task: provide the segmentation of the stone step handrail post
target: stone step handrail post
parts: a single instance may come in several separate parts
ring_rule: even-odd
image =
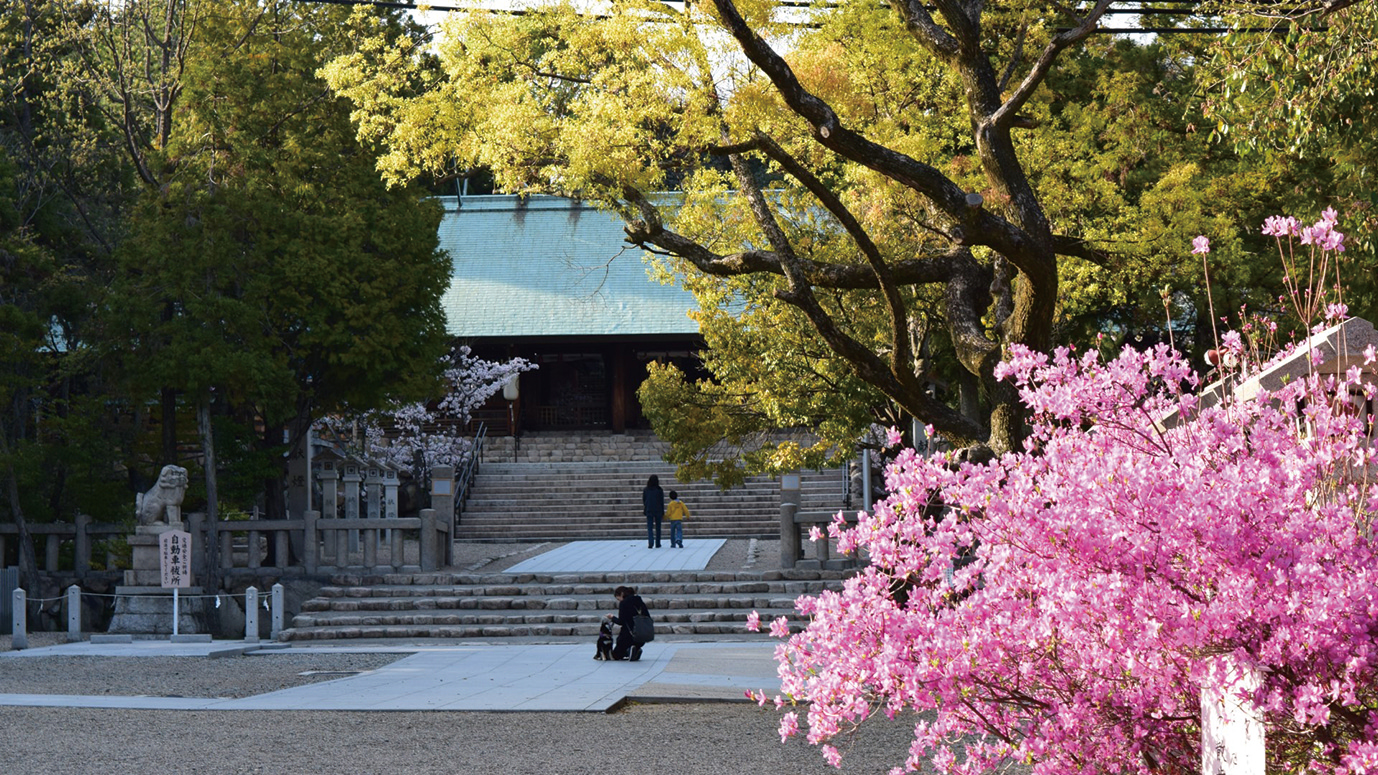
[[[792,569],[796,567],[801,555],[801,541],[799,525],[795,521],[798,505],[793,503],[783,503],[780,507],[781,565],[785,569]]]
[[[16,650],[28,649],[27,626],[27,606],[26,593],[23,588],[16,588],[12,594],[12,632],[11,647]]]
[[[256,587],[250,586],[245,590],[245,642],[258,642],[260,638],[258,606],[259,606],[259,593]]]
[[[67,625],[67,642],[79,642],[82,638],[81,591],[77,585],[73,584],[66,589]]]
[[[275,583],[271,589],[271,626],[270,639],[274,641],[279,640],[282,632],[285,628],[285,591],[282,583]]]

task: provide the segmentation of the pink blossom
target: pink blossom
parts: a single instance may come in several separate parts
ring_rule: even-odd
[[[902,436],[899,430],[894,427],[889,427],[886,432],[886,447],[889,448],[897,446],[902,442]]]
[[[817,525],[811,525],[809,531],[809,540],[816,543],[824,538],[824,534],[821,528]]]
[[[1270,236],[1280,237],[1299,236],[1301,228],[1300,223],[1295,217],[1271,216],[1266,219],[1261,233]]]
[[[760,628],[760,619],[758,611],[753,610],[748,615],[746,621],[746,628],[748,631],[757,632]]]
[[[799,730],[797,713],[792,711],[784,714],[779,725],[779,733],[782,743],[787,741],[791,737],[797,735]]]
[[[786,617],[780,616],[772,621],[769,629],[772,636],[778,638],[784,638],[789,636],[789,625]]]
[[[1192,243],[1193,247],[1192,252],[1194,254],[1208,254],[1210,251],[1210,242],[1208,238],[1203,235],[1193,239]]]
[[[864,552],[871,562],[837,590],[801,598],[795,605],[808,624],[778,647],[782,690],[808,709],[808,741],[823,746],[879,709],[889,716],[912,710],[919,719],[905,767],[967,774],[1033,761],[1038,773],[1146,772],[1144,751],[1153,751],[1156,772],[1191,772],[1199,769],[1199,691],[1222,680],[1202,654],[1230,654],[1240,667],[1263,677],[1247,700],[1296,740],[1315,742],[1326,772],[1378,772],[1378,543],[1369,534],[1378,488],[1344,478],[1373,460],[1363,417],[1337,396],[1371,392],[1358,371],[1295,379],[1253,400],[1218,400],[1196,390],[1201,381],[1179,354],[1161,347],[1102,360],[1095,351],[1038,353],[1014,346],[999,372],[1012,382],[1031,415],[1031,451],[1007,454],[985,465],[952,466],[948,461],[903,453],[886,472],[888,497],[850,526],[835,523],[838,543]],[[1289,747],[1280,771],[1323,771],[1305,743]],[[1243,357],[1243,339],[1226,334],[1221,350]],[[789,628],[781,617],[770,630],[783,639]],[[836,748],[822,748],[833,764]]]

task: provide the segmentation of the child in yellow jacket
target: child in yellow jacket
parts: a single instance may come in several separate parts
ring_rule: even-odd
[[[689,516],[688,508],[678,499],[678,493],[672,490],[668,493],[670,499],[665,512],[665,518],[670,524],[670,533],[671,547],[683,548],[683,520]]]

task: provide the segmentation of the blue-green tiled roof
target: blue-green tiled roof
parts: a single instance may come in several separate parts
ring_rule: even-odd
[[[686,315],[696,307],[693,297],[679,287],[662,285],[649,277],[642,250],[624,243],[621,219],[595,208],[559,197],[494,195],[439,198],[447,210],[439,228],[440,246],[449,252],[453,263],[452,282],[442,298],[449,334],[460,337],[578,336],[669,334],[697,334],[697,324]]]

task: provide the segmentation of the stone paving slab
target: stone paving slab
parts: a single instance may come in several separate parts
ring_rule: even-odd
[[[685,539],[683,548],[669,547],[668,530],[664,536],[661,548],[647,548],[643,540],[575,541],[540,555],[519,562],[507,569],[506,573],[566,573],[624,571],[685,571],[706,569],[710,560],[725,543],[725,539]]]
[[[625,701],[745,701],[746,691],[778,692],[773,643],[670,643],[650,643],[641,662],[603,662],[592,659],[594,644],[564,644],[319,647],[259,650],[269,660],[276,653],[313,653],[349,651],[408,651],[414,654],[384,667],[361,674],[240,699],[91,695],[0,694],[0,706],[81,707],[178,710],[521,711],[607,712]],[[33,658],[47,656],[208,656],[228,648],[247,648],[255,644],[223,641],[209,644],[175,644],[164,640],[114,644],[75,643],[0,654],[0,658]]]

